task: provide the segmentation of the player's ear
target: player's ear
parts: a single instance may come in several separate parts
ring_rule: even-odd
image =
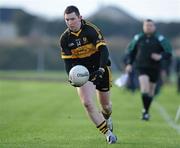
[[[82,16],[80,14],[79,17],[80,21],[82,18]]]

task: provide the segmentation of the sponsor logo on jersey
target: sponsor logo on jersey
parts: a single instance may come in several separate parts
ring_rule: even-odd
[[[70,43],[69,42],[68,47],[73,47],[74,45],[74,43]]]
[[[81,40],[79,39],[74,40],[76,41],[76,43],[77,47],[81,46]]]

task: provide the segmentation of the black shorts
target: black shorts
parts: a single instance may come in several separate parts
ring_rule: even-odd
[[[157,82],[159,78],[160,72],[158,69],[144,68],[140,68],[138,69],[138,73],[139,77],[141,75],[147,75],[149,77],[150,81],[150,82],[155,83]]]
[[[102,79],[98,79],[98,81],[93,82],[96,87],[97,90],[101,91],[106,92],[110,90],[110,87],[112,87],[112,74],[109,66],[108,65],[105,69],[105,71],[103,75],[103,78]]]

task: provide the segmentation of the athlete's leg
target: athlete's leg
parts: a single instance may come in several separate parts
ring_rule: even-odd
[[[150,97],[154,97],[156,85],[156,83],[152,82],[150,82],[150,90],[149,95]]]
[[[102,113],[104,117],[106,120],[107,125],[110,131],[113,131],[113,125],[111,116],[112,110],[112,104],[110,98],[110,91],[107,91],[105,92],[97,90],[97,98],[98,98],[102,109]]]
[[[85,108],[90,118],[94,123],[99,130],[106,136],[107,141],[109,144],[116,143],[117,139],[115,135],[108,129],[107,124],[104,117],[103,117],[102,113],[98,111],[98,109],[93,99],[95,90],[95,87],[92,82],[87,82],[86,84],[79,88],[77,88],[78,93],[80,97],[81,101]]]
[[[140,89],[141,93],[145,93],[149,94],[150,88],[150,83],[149,76],[145,75],[140,75],[139,78]]]
[[[101,91],[98,91],[97,89],[97,97],[99,100],[100,104],[102,108],[102,112],[105,118],[108,119],[112,112],[112,103],[110,99],[110,91],[105,92]]]
[[[141,96],[143,104],[144,109],[143,113],[145,114],[148,113],[149,109],[149,106],[151,105],[149,105],[151,101],[150,100],[149,94],[150,92],[150,83],[149,76],[145,75],[140,75],[139,77],[139,81],[141,93]]]
[[[85,109],[87,112],[90,118],[94,123],[97,127],[99,125],[105,120],[102,114],[102,113],[99,112],[97,107],[95,103],[93,98],[95,94],[95,87],[92,82],[89,82],[89,81],[81,87],[79,87],[77,88],[78,94],[80,98],[81,102],[85,108]]]
[[[149,110],[149,109],[153,100],[153,99],[155,92],[156,87],[156,83],[152,82],[150,82],[150,90],[149,95],[148,108],[148,112]]]

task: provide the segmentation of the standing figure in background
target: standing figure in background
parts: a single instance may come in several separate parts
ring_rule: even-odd
[[[175,68],[177,80],[177,91],[180,95],[180,49],[176,49],[176,53],[175,51],[176,55],[176,59],[175,57],[176,62],[175,60],[176,66],[175,65],[176,70]]]
[[[160,93],[161,89],[164,84],[164,83],[168,83],[169,81],[171,70],[171,62],[172,64],[171,58],[167,59],[162,59],[160,65],[160,76],[158,81],[157,82],[155,90],[155,95],[161,94]]]
[[[132,65],[132,69],[128,74],[128,79],[126,85],[126,87],[129,91],[134,92],[139,88],[139,85],[137,73],[135,68],[135,64]],[[128,59],[128,54],[125,54],[125,58],[124,58],[123,62],[126,66]]]
[[[140,33],[134,36],[133,40],[130,43],[127,50],[128,50],[128,58],[127,62],[126,71],[128,73],[132,71],[132,65],[135,61],[136,68],[138,72],[138,76],[141,94],[142,102],[143,103],[142,120],[149,120],[150,116],[149,114],[149,110],[151,103],[152,103],[155,91],[156,84],[159,78],[160,74],[160,63],[162,59],[167,59],[171,58],[172,53],[171,55],[172,50],[171,46],[167,40],[163,35],[157,33],[155,24],[152,19],[148,19],[143,22],[143,32]]]

